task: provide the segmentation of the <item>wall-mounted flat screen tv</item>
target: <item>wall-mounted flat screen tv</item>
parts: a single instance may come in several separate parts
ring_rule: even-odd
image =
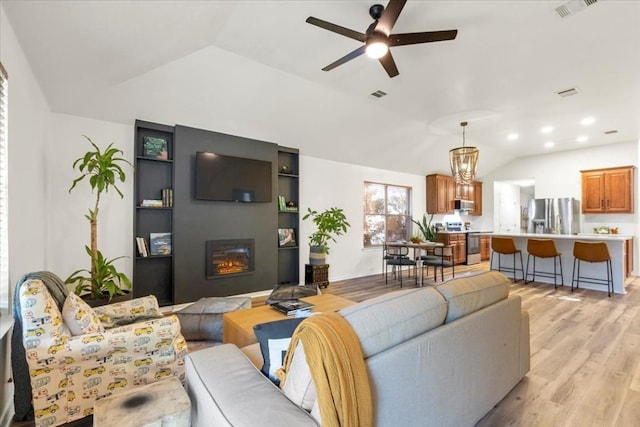
[[[196,167],[195,198],[201,200],[240,202],[272,202],[272,162],[266,161],[236,157],[207,152],[196,152]]]

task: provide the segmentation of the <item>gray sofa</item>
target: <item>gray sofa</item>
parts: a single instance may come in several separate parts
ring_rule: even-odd
[[[372,388],[375,426],[473,426],[518,383],[529,370],[529,314],[522,310],[520,296],[508,296],[511,280],[499,272],[485,272],[477,275],[454,279],[438,286],[398,291],[362,302],[341,311],[360,339]],[[314,388],[302,351],[296,350],[288,376],[281,389],[277,387],[254,366],[244,352],[233,345],[228,344],[195,352],[187,356],[185,364],[186,384],[192,403],[192,425],[248,427],[259,425],[288,426],[316,426],[321,424]]]

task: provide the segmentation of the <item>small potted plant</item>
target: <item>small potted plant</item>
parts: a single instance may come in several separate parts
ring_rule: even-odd
[[[421,243],[422,239],[422,237],[418,234],[413,234],[410,239],[411,242],[414,243]]]
[[[326,256],[329,252],[329,242],[336,241],[335,237],[345,234],[350,226],[342,209],[333,207],[321,212],[308,208],[308,213],[302,218],[305,220],[310,218],[316,226],[316,231],[310,235],[310,254],[309,263],[312,265],[319,265],[326,264]]]
[[[87,178],[95,197],[94,208],[85,216],[90,223],[90,246],[84,247],[91,260],[90,269],[81,269],[74,272],[66,279],[65,283],[76,285],[74,292],[79,295],[88,293],[86,299],[96,305],[109,301],[116,295],[126,295],[125,289],[131,289],[130,279],[123,273],[117,270],[113,262],[123,257],[108,259],[98,250],[98,240],[97,236],[98,218],[101,196],[113,187],[121,198],[125,197],[117,186],[117,180],[124,184],[126,176],[120,164],[132,164],[122,157],[123,152],[111,144],[103,151],[88,137],[83,135],[94,148],[73,162],[73,168],[79,170],[81,175],[74,180],[69,190],[70,193],[77,184]]]

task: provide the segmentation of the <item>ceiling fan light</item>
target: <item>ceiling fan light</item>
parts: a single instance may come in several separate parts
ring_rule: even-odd
[[[375,41],[368,42],[365,51],[368,57],[375,59],[378,59],[382,57],[387,54],[388,50],[388,46],[385,42],[381,41],[377,41],[373,40]]]

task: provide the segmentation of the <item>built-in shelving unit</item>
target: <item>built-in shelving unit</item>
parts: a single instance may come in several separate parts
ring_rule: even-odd
[[[278,209],[278,229],[292,229],[295,237],[295,245],[289,245],[281,246],[278,242],[278,284],[299,284],[299,248],[300,242],[298,233],[299,228],[299,153],[297,149],[278,146],[278,183],[277,187],[279,202],[276,204]],[[280,199],[284,197],[284,205]]]
[[[173,242],[170,247],[170,253],[144,256],[139,251],[136,237],[143,237],[149,250],[151,245],[150,237],[151,233],[170,233],[173,239],[173,201],[174,173],[174,127],[137,120],[135,124],[135,164],[133,244],[135,257],[133,265],[133,293],[135,298],[152,294],[156,296],[161,306],[174,304],[174,292],[173,279],[174,275]],[[165,154],[156,155],[144,144],[150,140],[167,149]],[[162,206],[142,206],[143,200],[163,200]],[[163,191],[169,188],[171,192]]]

